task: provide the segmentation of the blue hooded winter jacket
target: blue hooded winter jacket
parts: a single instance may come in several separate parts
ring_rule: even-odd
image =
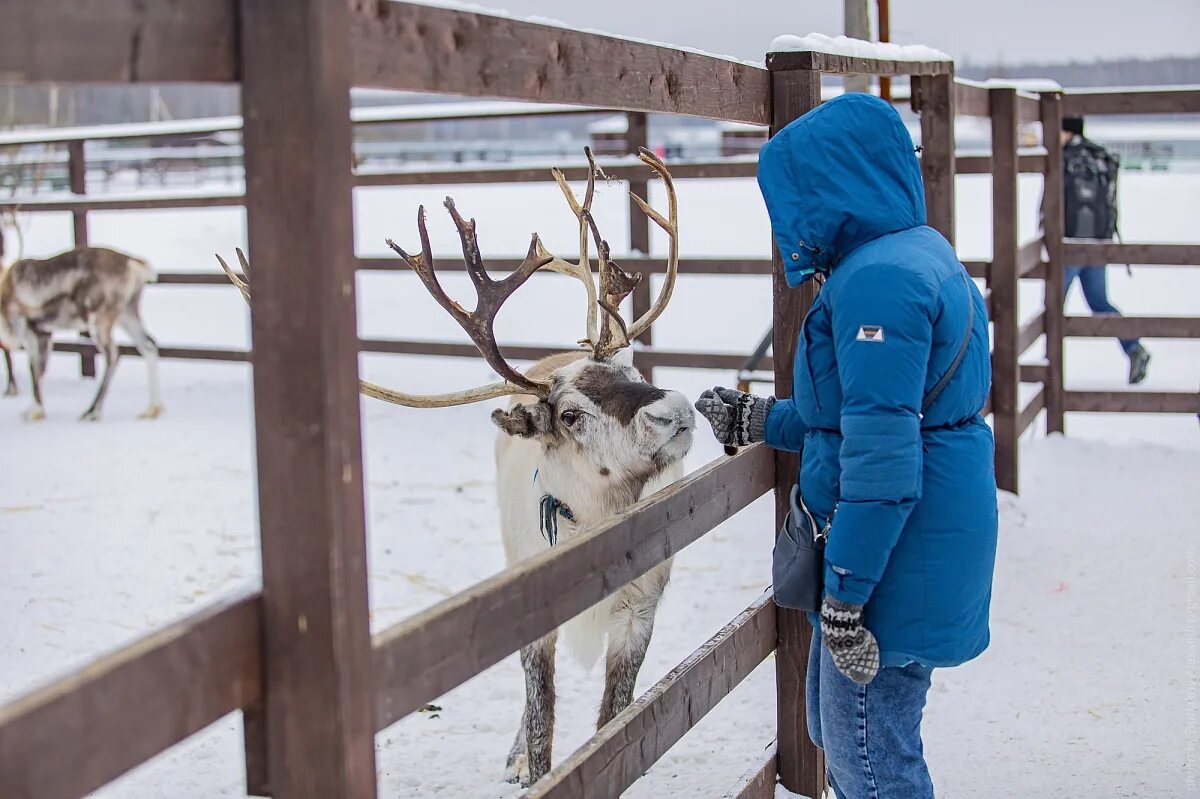
[[[918,663],[931,667],[957,665],[980,654],[989,642],[988,615],[997,533],[997,519],[992,432],[980,416],[990,385],[988,322],[983,299],[946,240],[927,225],[922,179],[911,138],[892,106],[867,94],[849,94],[823,104],[785,128],[762,149],[757,175],[790,285],[796,287],[819,272],[828,276],[802,327],[795,363],[793,397],[775,403],[767,420],[766,442],[774,448],[803,452],[799,481],[802,495],[820,526],[832,519],[825,557],[826,592],[844,601],[866,605],[865,624],[878,638],[884,667]],[[966,334],[970,303],[974,305],[970,345],[955,374],[925,414],[921,415],[922,399],[950,368]]]

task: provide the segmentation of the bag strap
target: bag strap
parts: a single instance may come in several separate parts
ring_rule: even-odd
[[[929,391],[922,400],[921,415],[923,416],[936,400],[950,381],[958,369],[968,349],[973,330],[974,312],[974,305],[973,296],[970,290],[969,277],[965,269],[961,272],[967,292],[968,306],[968,319],[963,340],[957,353],[948,370]]]

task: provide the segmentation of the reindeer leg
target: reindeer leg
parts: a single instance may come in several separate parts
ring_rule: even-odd
[[[3,354],[6,370],[6,386],[4,396],[16,396],[18,393],[18,387],[15,379],[14,366],[11,355],[8,349],[3,349]]]
[[[41,379],[45,372],[49,357],[51,337],[49,333],[32,330],[26,334],[25,348],[28,353],[32,386],[33,404],[24,412],[23,417],[25,421],[38,421],[45,418],[45,413],[40,386]]]
[[[92,336],[105,358],[105,367],[103,376],[97,392],[90,406],[81,417],[81,421],[100,421],[102,408],[110,383],[115,372],[119,357],[119,349],[113,336],[112,321],[106,323],[102,322],[94,326]]]
[[[652,635],[656,611],[669,575],[669,563],[660,566],[626,586],[616,596],[611,611],[606,660],[605,689],[597,720],[597,729],[601,728],[631,704],[638,674],[643,664]]]
[[[520,781],[523,786],[531,785],[550,771],[555,717],[555,692],[554,681],[557,632],[553,632],[521,650],[520,657],[525,676],[526,700],[521,729],[510,753],[506,776],[509,782]],[[523,738],[525,743],[524,751],[525,763],[521,763],[521,753],[517,751],[517,745]]]
[[[122,329],[129,335],[145,362],[148,370],[149,395],[149,405],[138,417],[142,419],[151,419],[159,417],[164,409],[161,398],[158,368],[158,348],[156,342],[147,332],[135,306],[136,298],[128,307],[118,323]]]

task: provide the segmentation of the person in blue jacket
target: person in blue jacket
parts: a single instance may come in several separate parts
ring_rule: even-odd
[[[757,174],[790,287],[819,279],[824,282],[800,330],[791,399],[777,400],[720,388],[705,392],[696,404],[722,443],[737,447],[760,440],[777,449],[802,452],[799,490],[819,529],[827,529],[823,604],[816,618],[807,675],[808,732],[826,755],[831,785],[840,799],[933,797],[919,730],[933,669],[958,665],[979,655],[989,643],[988,615],[997,535],[997,511],[992,432],[980,415],[990,388],[988,323],[983,298],[945,238],[927,225],[922,178],[915,148],[896,110],[871,95],[849,94],[827,102],[787,126],[763,147]]]

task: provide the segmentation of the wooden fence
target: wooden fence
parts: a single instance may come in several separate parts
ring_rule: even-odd
[[[511,654],[702,536],[774,487],[780,516],[798,465],[794,456],[756,446],[715,462],[569,543],[555,547],[373,637],[368,626],[361,445],[353,268],[351,186],[447,181],[352,173],[349,87],[360,86],[574,104],[633,112],[683,114],[780,128],[820,103],[820,74],[912,75],[924,142],[923,163],[931,224],[952,238],[954,172],[993,170],[998,220],[992,262],[970,266],[988,280],[997,326],[997,432],[1002,447],[1016,444],[1018,364],[1015,285],[1022,273],[1060,274],[1066,256],[1091,257],[1090,244],[1054,244],[1046,267],[1015,239],[1017,170],[1055,170],[1055,152],[1022,156],[1015,147],[1017,121],[1060,112],[1062,101],[955,84],[952,63],[887,62],[812,53],[771,54],[766,69],[669,48],[463,11],[379,0],[121,0],[83,5],[67,0],[12,0],[0,7],[0,72],[28,81],[103,82],[241,82],[246,196],[213,199],[210,204],[245,204],[256,273],[251,311],[253,364],[262,590],[204,610],[0,709],[0,795],[22,799],[83,796],[233,710],[244,712],[247,791],[289,799],[375,796],[374,734]],[[777,655],[778,731],[775,747],[728,796],[757,799],[773,796],[775,775],[792,791],[818,797],[824,788],[824,760],[805,732],[804,674],[811,631],[803,615],[778,609],[765,597],[751,605],[531,790],[531,797],[613,797],[621,793],[769,654]],[[777,252],[772,262],[703,262],[697,270],[773,274],[776,394],[789,394],[796,334],[815,290],[786,291]],[[954,153],[953,119],[958,111],[991,115],[997,143],[986,164]],[[146,205],[90,198],[45,208],[75,213],[77,235],[85,239],[87,210]],[[386,351],[466,355],[454,345],[392,342]],[[1042,396],[1065,396],[1045,364],[1025,374],[1046,382]],[[677,177],[715,176],[730,164],[677,169]],[[651,365],[672,360],[650,349]],[[173,353],[212,358],[210,350]],[[725,368],[707,355],[704,366]]]

